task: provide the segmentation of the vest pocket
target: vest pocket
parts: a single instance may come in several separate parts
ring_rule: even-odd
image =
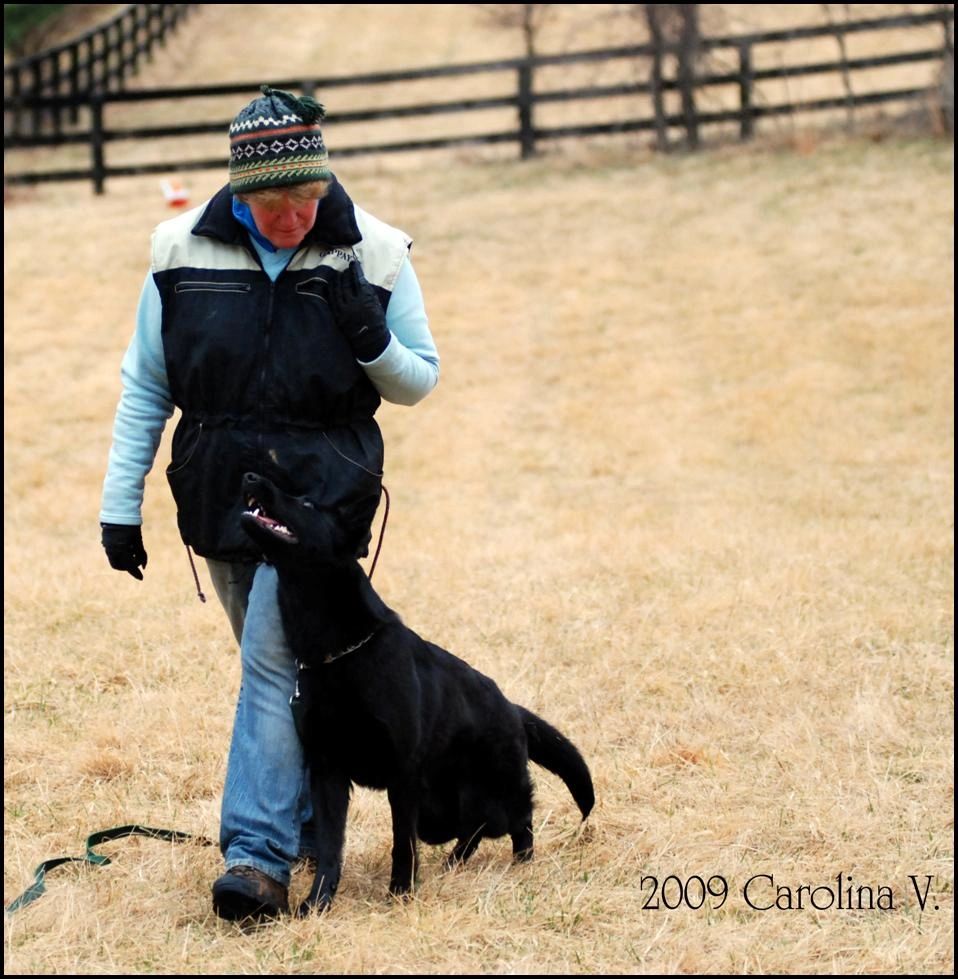
[[[231,560],[251,555],[250,540],[241,526],[240,517],[243,508],[242,473],[252,468],[244,462],[250,455],[246,442],[236,430],[214,423],[191,422],[183,433],[182,448],[175,446],[171,464],[165,474],[177,509],[177,522],[181,538],[199,556]]]
[[[192,459],[201,440],[203,432],[203,422],[198,422],[195,433],[190,438],[184,430],[184,438],[177,440],[174,432],[174,443],[178,441],[185,442],[186,446],[174,444],[170,463],[166,470],[166,475],[171,476],[186,468]]]
[[[235,293],[249,293],[252,286],[248,283],[235,282],[193,281],[180,281],[175,284],[173,291],[177,294],[192,292]]]
[[[316,276],[300,282],[296,284],[295,289],[297,294],[316,299],[327,305],[327,297],[328,283],[322,276]]]

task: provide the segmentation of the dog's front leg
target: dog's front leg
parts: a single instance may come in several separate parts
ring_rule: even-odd
[[[297,911],[302,917],[313,910],[326,911],[331,904],[340,880],[350,789],[350,780],[342,775],[310,772],[310,784],[315,830],[316,870],[315,877],[309,894]]]
[[[389,890],[392,895],[401,896],[409,894],[413,886],[418,864],[417,841],[417,830],[419,799],[418,792],[418,779],[408,777],[387,787],[387,794],[391,809],[393,834],[392,867]]]

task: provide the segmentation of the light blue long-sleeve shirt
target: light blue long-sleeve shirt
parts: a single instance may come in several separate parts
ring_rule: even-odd
[[[100,522],[125,525],[141,525],[145,479],[154,462],[163,431],[174,410],[167,377],[161,331],[162,311],[160,295],[150,273],[144,283],[137,311],[135,332],[121,364],[122,393],[115,416],[113,438],[101,502]],[[360,364],[384,401],[413,406],[435,387],[439,374],[439,356],[428,324],[421,289],[411,263],[407,259],[399,273],[387,309],[386,324],[392,336],[384,352],[372,362]],[[297,249],[273,249],[252,238],[267,275],[275,282]]]

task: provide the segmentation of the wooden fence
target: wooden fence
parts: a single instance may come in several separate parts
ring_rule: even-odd
[[[109,21],[71,41],[18,60],[4,67],[5,131],[16,138],[36,136],[49,132],[56,136],[62,132],[64,120],[77,123],[80,107],[94,91],[105,92],[123,88],[128,77],[136,73],[142,60],[151,57],[155,46],[164,44],[168,36],[180,23],[194,4],[131,4]]]
[[[584,122],[547,127],[535,124],[536,107],[548,104],[652,94],[652,83],[629,83],[537,91],[536,72],[550,67],[625,59],[651,59],[657,52],[648,44],[444,67],[329,78],[276,80],[271,85],[311,94],[345,86],[374,90],[378,86],[485,73],[512,73],[515,91],[507,95],[454,101],[442,101],[338,113],[327,121],[342,124],[507,108],[516,112],[516,125],[501,131],[336,147],[336,157],[441,148],[467,144],[517,143],[522,157],[532,156],[541,140],[662,130],[663,125],[686,132],[690,145],[697,145],[700,128],[712,124],[733,124],[744,141],[755,135],[757,122],[772,117],[928,98],[931,88],[926,85],[853,94],[850,90],[827,98],[769,104],[756,97],[757,86],[765,81],[829,73],[852,77],[854,72],[921,63],[933,69],[953,57],[953,8],[950,4],[937,11],[738,36],[702,38],[698,49],[703,53],[721,52],[738,66],[731,71],[696,74],[691,80],[692,93],[684,93],[682,111],[662,117],[628,117],[610,122]],[[89,168],[4,174],[8,184],[91,179],[96,193],[102,193],[107,177],[226,168],[225,136],[229,119],[164,127],[111,128],[106,125],[105,108],[113,104],[173,100],[180,107],[192,99],[236,95],[238,101],[255,97],[259,84],[238,84],[110,92],[101,88],[76,96],[4,98],[4,112],[88,109],[90,122],[88,130],[34,135],[5,134],[4,150],[75,143],[90,144]],[[874,31],[923,27],[940,24],[944,32],[941,43],[921,49],[864,58],[849,58],[775,68],[756,68],[755,49],[762,45],[790,43]],[[215,159],[110,166],[106,161],[106,146],[117,141],[199,136],[206,134],[222,134],[225,151]],[[737,107],[712,111],[700,111],[695,102],[701,93],[718,86],[737,88]],[[666,91],[679,89],[679,80],[664,78],[660,84]]]

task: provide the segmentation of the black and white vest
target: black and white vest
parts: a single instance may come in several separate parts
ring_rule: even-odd
[[[198,555],[221,560],[257,560],[259,555],[240,525],[242,476],[247,472],[258,472],[292,493],[306,495],[318,505],[345,506],[372,519],[379,501],[384,456],[381,433],[374,417],[381,400],[332,318],[325,296],[329,279],[357,257],[385,308],[412,241],[403,233],[357,208],[335,178],[326,197],[320,201],[314,226],[275,283],[265,274],[247,231],[232,215],[232,196],[226,186],[207,203],[158,226],[152,242],[152,271],[162,302],[162,338],[172,401],[183,412],[174,433],[167,476],[177,507],[181,537]]]

